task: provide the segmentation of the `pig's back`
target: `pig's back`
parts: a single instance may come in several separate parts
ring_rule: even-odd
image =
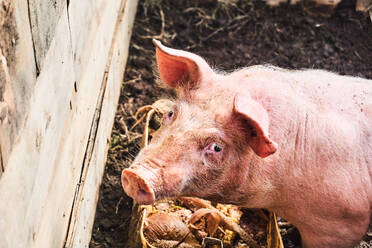
[[[250,67],[236,73],[235,78],[250,78],[245,85],[251,93],[256,98],[265,105],[265,101],[272,102],[276,105],[280,104],[287,105],[291,109],[293,104],[297,105],[305,105],[306,108],[314,108],[314,110],[324,114],[331,113],[341,116],[349,120],[355,121],[356,119],[360,120],[362,125],[368,129],[372,129],[372,80],[348,76],[342,76],[329,72],[321,70],[306,70],[300,71],[292,70],[288,70],[272,66],[264,66],[260,65]],[[239,86],[238,91],[242,89]]]
[[[277,133],[278,139],[283,138],[279,136],[285,128],[294,128],[298,125],[304,124],[301,116],[305,113],[313,113],[314,122],[323,122],[326,126],[342,129],[355,129],[354,135],[359,135],[365,152],[368,153],[368,163],[371,168],[372,166],[372,80],[348,76],[341,76],[330,72],[319,70],[307,70],[299,71],[287,70],[271,66],[254,66],[232,73],[230,81],[236,81],[236,89],[233,91],[239,92],[245,90],[249,91],[252,97],[261,103],[269,113],[272,132]],[[309,134],[313,136],[318,134]]]
[[[318,70],[310,70],[308,71],[293,72],[294,79],[299,81],[299,91],[306,95],[309,101],[313,103],[317,111],[322,115],[333,115],[338,116],[339,125],[345,125],[349,124],[359,131],[363,149],[367,157],[370,173],[372,176],[372,80],[348,76],[342,76],[329,72]]]
[[[366,118],[370,123],[372,120],[372,80],[369,80],[357,77],[346,76],[342,76],[332,73],[320,70],[309,70],[305,71],[295,71],[291,73],[293,77],[293,81],[297,81],[296,83],[299,90],[301,92],[308,97],[310,101],[314,103],[320,110],[323,108],[327,111],[333,111],[341,115],[348,117],[354,116],[352,117],[360,116]]]
[[[272,137],[280,143],[285,142],[281,146],[279,157],[287,157],[288,162],[294,159],[293,165],[300,164],[305,171],[308,164],[309,174],[314,170],[314,163],[321,164],[328,164],[319,171],[329,170],[334,171],[347,167],[351,173],[356,172],[355,178],[363,177],[366,184],[372,201],[372,80],[363,79],[357,77],[343,76],[320,70],[292,71],[274,67],[256,66],[237,73],[234,78],[244,78],[248,79],[244,84],[254,99],[258,100],[268,112],[270,117],[270,132]],[[317,148],[313,151],[311,147]]]

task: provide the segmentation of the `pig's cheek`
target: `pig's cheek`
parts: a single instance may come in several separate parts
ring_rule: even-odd
[[[188,180],[188,174],[187,170],[184,169],[186,168],[178,167],[175,167],[171,168],[167,168],[167,169],[163,171],[163,189],[167,194],[176,196],[182,192]]]
[[[189,164],[183,167],[183,172],[180,185],[180,191],[183,192],[186,187],[187,187],[190,181],[195,173],[194,170],[197,169]]]
[[[223,152],[219,153],[205,153],[204,156],[203,163],[208,166],[210,167],[212,166],[216,166],[220,165],[223,161],[224,155],[223,157]]]

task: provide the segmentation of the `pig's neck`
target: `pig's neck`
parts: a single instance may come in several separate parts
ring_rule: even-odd
[[[262,159],[258,157],[252,152],[248,152],[247,155],[242,158],[242,164],[239,178],[229,179],[236,185],[237,189],[236,192],[245,192],[245,197],[238,200],[242,201],[238,204],[251,208],[264,208],[269,209],[278,207],[281,205],[279,200],[282,196],[280,194],[282,185],[278,181],[279,176],[278,167],[275,160],[270,158]]]
[[[252,152],[246,152],[242,162],[244,170],[243,174],[245,178],[238,190],[249,192],[244,206],[252,208],[263,208],[272,210],[287,209],[293,200],[294,190],[304,184],[302,176],[308,174],[302,170],[308,168],[298,163],[302,156],[311,156],[307,154],[300,153],[295,150],[300,145],[305,144],[306,133],[306,129],[303,124],[307,119],[307,109],[303,109],[302,99],[294,99],[293,89],[289,85],[276,83],[273,87],[265,87],[265,82],[258,81],[262,83],[249,84],[245,84],[243,90],[250,92],[251,97],[261,104],[268,114],[270,122],[269,131],[270,138],[278,144],[278,149],[276,153],[263,159],[257,156]]]
[[[247,198],[243,205],[252,208],[263,208],[275,211],[280,211],[280,209],[290,209],[293,201],[293,197],[297,197],[304,188],[309,186],[307,181],[313,168],[313,162],[311,158],[314,158],[312,149],[310,149],[311,143],[308,139],[306,128],[311,121],[307,109],[301,109],[301,104],[291,104],[286,95],[285,100],[276,96],[272,95],[269,103],[261,100],[260,98],[257,99],[264,107],[268,112],[270,120],[270,136],[274,141],[278,143],[278,149],[276,153],[263,159],[257,156],[251,151],[245,151],[241,164],[243,164],[241,174],[244,176],[237,191],[247,192]],[[288,113],[279,116],[277,107],[281,105]],[[253,91],[260,93],[258,88]]]

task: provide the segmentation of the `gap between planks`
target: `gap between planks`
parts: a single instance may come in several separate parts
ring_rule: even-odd
[[[105,67],[105,71],[103,77],[102,84],[98,98],[98,100],[92,122],[90,132],[88,138],[88,142],[85,153],[79,181],[76,187],[70,215],[64,245],[64,247],[69,247],[72,245],[74,237],[74,228],[77,220],[77,216],[79,212],[81,199],[85,181],[88,171],[93,152],[100,120],[104,97],[107,86],[108,78],[108,73],[111,65],[114,52],[120,30],[121,25],[125,11],[126,4],[128,3],[128,0],[122,0],[118,16],[115,27],[113,38],[111,44],[107,63]]]
[[[35,46],[34,35],[32,26],[31,15],[30,4],[30,0],[27,0],[27,4],[28,16],[29,23],[31,35],[32,46],[34,55],[34,59],[36,70],[36,77],[38,77],[40,73],[40,68],[37,59],[36,49]]]

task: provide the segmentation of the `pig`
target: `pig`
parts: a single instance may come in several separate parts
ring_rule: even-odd
[[[227,73],[214,71],[203,58],[193,53],[169,48],[155,40],[157,65],[161,81],[175,90],[177,97],[169,112],[164,115],[160,129],[155,132],[149,145],[141,150],[131,166],[122,172],[121,179],[124,191],[139,204],[150,204],[159,199],[170,197],[189,196],[251,208],[263,208],[274,212],[294,224],[300,232],[303,247],[353,247],[365,233],[369,225],[372,201],[372,80],[340,75],[322,70],[287,70],[272,66],[257,65]]]
[[[342,0],[305,0],[302,2],[313,2],[318,5],[325,6],[332,6],[332,8],[336,7],[341,1]],[[265,0],[266,3],[271,6],[277,6],[283,3],[297,4],[299,2],[301,2],[301,0],[289,0],[291,1],[285,0]]]

